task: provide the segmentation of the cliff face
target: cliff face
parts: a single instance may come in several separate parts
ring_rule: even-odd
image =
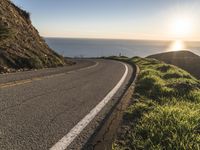
[[[45,42],[39,35],[38,31],[32,26],[29,14],[25,11],[21,9],[16,6],[9,0],[0,0],[0,72],[6,72],[18,69],[32,69],[37,68],[52,67],[61,66],[65,64],[63,57],[62,57],[51,50]]]

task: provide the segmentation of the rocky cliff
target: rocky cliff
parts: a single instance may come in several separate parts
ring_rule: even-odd
[[[30,18],[30,14],[24,10],[23,10],[16,6],[9,0],[0,0],[0,73],[5,72],[13,71],[19,69],[35,69],[47,67],[52,67],[61,66],[65,64],[63,57],[62,57],[49,48],[43,39],[39,35],[38,31],[32,26]]]

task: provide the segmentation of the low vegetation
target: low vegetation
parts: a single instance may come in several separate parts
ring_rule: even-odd
[[[0,24],[0,42],[10,37],[12,33],[11,31],[12,30]]]
[[[65,64],[69,65],[72,63],[69,61],[65,61],[65,59],[51,49],[49,47],[43,38],[39,34],[32,24],[30,19],[30,15],[27,11],[22,9],[14,4],[9,0],[0,0],[0,57],[0,73],[6,73],[26,70],[35,69],[40,69],[44,68],[57,67],[65,65]]]
[[[162,53],[148,56],[148,58],[153,58],[158,60],[163,61],[166,63],[174,65],[179,67],[185,70],[190,73],[198,79],[200,79],[200,70],[198,69],[200,62],[200,56],[197,55],[189,51],[184,50],[182,51],[175,51]]]
[[[132,103],[124,114],[123,124],[121,128],[120,133],[113,145],[113,150],[124,149],[133,149],[139,150],[148,149],[152,150],[159,149],[166,150],[170,149],[185,150],[189,150],[200,149],[200,81],[185,71],[175,66],[166,64],[155,59],[141,58],[136,57],[134,58],[124,60],[137,64],[140,68],[140,72],[135,90],[135,94],[133,97]]]
[[[30,13],[16,5],[11,2],[10,1],[10,5],[11,5],[17,10],[20,15],[24,17],[28,20],[30,21]]]

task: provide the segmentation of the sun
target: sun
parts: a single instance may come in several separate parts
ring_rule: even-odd
[[[183,38],[189,36],[191,33],[192,35],[193,23],[193,22],[191,18],[190,17],[178,16],[180,17],[175,17],[171,22],[171,31],[172,35],[176,38]]]

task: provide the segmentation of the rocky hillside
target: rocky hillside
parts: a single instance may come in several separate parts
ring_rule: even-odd
[[[176,51],[174,52],[169,52],[147,56],[150,58],[154,58],[165,62],[166,63],[175,65],[187,71],[197,78],[200,79],[200,68],[199,70],[200,64],[200,56],[197,55],[189,51]]]
[[[63,57],[57,54],[52,50],[50,49],[43,39],[39,35],[38,31],[32,26],[30,18],[30,14],[24,10],[23,10],[16,6],[9,0],[0,0],[0,73],[5,72],[13,71],[19,69],[30,69],[61,66],[65,64]]]

